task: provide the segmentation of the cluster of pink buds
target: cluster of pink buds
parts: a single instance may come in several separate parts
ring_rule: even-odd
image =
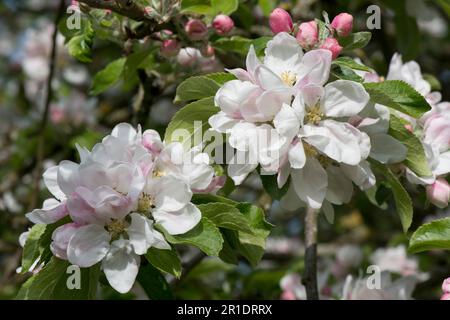
[[[315,20],[301,23],[298,27],[296,37],[299,43],[305,50],[309,50],[317,48],[331,50],[333,59],[337,58],[340,54],[343,48],[342,47],[334,36],[342,37],[346,37],[352,32],[353,24],[353,16],[347,13],[341,13],[335,17],[329,26],[331,33],[329,37],[321,41],[319,38],[319,28]],[[276,8],[271,14],[269,18],[269,24],[272,31],[275,34],[283,32],[293,33],[295,29],[291,16],[288,12],[281,8]]]

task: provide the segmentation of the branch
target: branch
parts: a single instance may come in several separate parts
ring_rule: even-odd
[[[318,211],[314,209],[308,207],[306,212],[305,221],[305,268],[302,282],[306,286],[307,300],[319,300],[318,286],[317,281],[317,219]]]
[[[150,20],[145,13],[145,8],[140,5],[134,0],[113,0],[109,1],[101,0],[78,0],[79,3],[83,3],[87,5],[92,8],[101,9],[107,9],[137,21]]]

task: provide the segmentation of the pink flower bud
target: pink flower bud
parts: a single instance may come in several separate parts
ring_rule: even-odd
[[[448,203],[450,199],[450,186],[446,180],[441,178],[439,178],[432,184],[427,186],[426,189],[427,197],[431,203],[440,208],[444,208],[448,206]]]
[[[217,15],[213,21],[212,25],[218,35],[225,35],[230,32],[233,28],[234,27],[234,23],[232,19],[228,16],[226,15]]]
[[[343,48],[339,45],[338,41],[334,38],[327,38],[324,42],[320,47],[322,49],[326,49],[331,51],[332,55],[332,59],[336,59],[339,55],[341,52]]]
[[[169,40],[164,40],[160,49],[161,54],[166,57],[171,57],[177,55],[179,52],[181,47],[179,42],[177,40],[173,39],[167,39]]]
[[[191,19],[186,23],[185,27],[185,31],[188,37],[192,40],[197,41],[205,39],[207,35],[207,27],[201,20],[195,19]]]
[[[450,293],[444,293],[440,299],[441,300],[450,300]]]
[[[307,48],[309,49],[311,48],[317,43],[318,39],[318,30],[317,23],[314,21],[308,21],[310,22],[305,22],[300,24],[298,32],[296,36],[297,39],[299,43],[303,48]]]
[[[213,57],[215,54],[215,50],[212,46],[208,44],[209,45],[204,46],[201,50],[201,52],[202,56],[207,57]]]
[[[336,30],[338,35],[341,36],[347,36],[351,33],[353,26],[353,16],[347,13],[341,13],[335,17],[331,23],[331,26]]]
[[[293,28],[293,24],[292,19],[289,13],[283,9],[281,8],[276,8],[270,15],[269,20],[269,24],[272,31],[275,34],[282,32],[291,32]]]
[[[444,280],[442,285],[442,289],[444,293],[450,293],[450,277]]]

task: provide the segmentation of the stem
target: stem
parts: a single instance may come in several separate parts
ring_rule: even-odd
[[[303,277],[303,281],[302,281],[306,288],[307,300],[319,300],[318,286],[317,281],[317,228],[318,230],[317,221],[318,211],[309,207],[308,207],[306,211],[305,222],[305,268]]]

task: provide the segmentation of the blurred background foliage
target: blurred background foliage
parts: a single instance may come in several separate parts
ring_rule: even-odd
[[[314,0],[281,1],[271,0],[240,0],[238,9],[231,16],[235,23],[234,35],[240,36],[241,40],[225,41],[216,35],[209,38],[216,52],[215,58],[199,58],[194,62],[182,63],[176,58],[166,58],[160,55],[155,41],[150,38],[138,41],[127,36],[127,23],[117,14],[96,11],[93,16],[95,37],[89,63],[82,63],[69,56],[64,37],[74,37],[61,23],[59,29],[55,74],[51,84],[53,91],[48,123],[42,133],[40,128],[45,102],[53,21],[57,10],[57,1],[31,0],[1,0],[0,8],[0,299],[12,299],[26,276],[15,274],[22,254],[18,236],[30,226],[24,215],[31,209],[39,206],[48,195],[40,179],[43,169],[64,159],[76,159],[75,143],[90,148],[116,124],[123,121],[155,129],[162,133],[170,118],[182,106],[174,102],[176,86],[184,79],[195,74],[213,72],[242,65],[250,40],[272,35],[268,26],[268,16],[274,8],[281,7],[289,11],[297,23],[314,19],[327,11],[331,18],[342,11],[354,15],[354,30],[367,30],[368,6],[377,5],[381,10],[381,29],[372,31],[372,40],[366,48],[352,53],[381,75],[386,74],[392,54],[400,51],[405,61],[416,60],[435,89],[441,91],[445,102],[450,100],[450,34],[449,30],[450,2],[446,0],[381,0],[377,1],[351,0],[324,1]],[[226,264],[217,259],[205,259],[176,285],[175,297],[184,299],[279,298],[283,291],[280,281],[288,273],[299,273],[303,267],[302,249],[303,213],[287,213],[263,191],[258,176],[253,176],[231,194],[234,199],[255,202],[265,209],[269,220],[275,227],[267,245],[267,252],[259,266],[253,269],[243,261],[236,266]],[[338,260],[337,253],[343,245],[356,245],[362,252],[361,262],[347,271],[359,276],[370,263],[370,257],[377,248],[407,245],[407,236],[402,233],[399,219],[391,204],[385,209],[372,204],[364,194],[358,192],[350,204],[337,208],[335,222],[332,226],[321,217],[319,237],[319,269],[325,278],[324,290],[342,290],[342,281],[332,271]],[[430,299],[439,298],[441,281],[450,275],[450,256],[444,252],[435,251],[416,255],[419,270],[428,272],[428,277],[416,286],[412,297]],[[411,231],[426,221],[449,215],[449,211],[436,209],[425,202],[424,190],[410,190],[415,203],[415,214]],[[94,76],[111,62],[127,56],[125,71],[120,80],[107,78],[105,88],[93,87]],[[105,287],[101,293],[103,298],[114,299],[146,298],[138,286],[131,294],[120,295]],[[378,202],[392,202],[388,189],[377,193]],[[45,142],[40,151],[38,141],[41,136]],[[90,31],[84,25],[83,35]],[[332,298],[335,293],[323,292]],[[185,256],[193,254],[186,249]]]

